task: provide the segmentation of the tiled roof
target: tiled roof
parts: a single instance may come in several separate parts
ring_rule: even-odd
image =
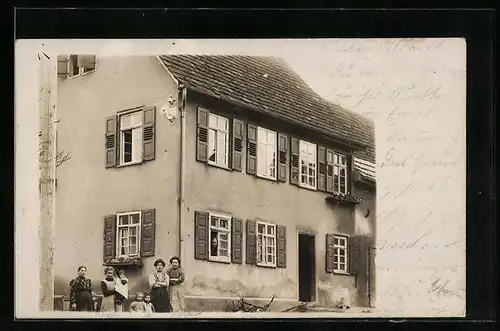
[[[234,103],[265,114],[291,122],[327,135],[344,142],[350,142],[366,148],[373,148],[374,142],[374,130],[373,123],[368,119],[358,114],[347,110],[324,99],[311,89],[293,69],[280,58],[259,56],[219,55],[163,55],[159,57],[176,79],[190,88],[202,93]],[[373,153],[360,151],[359,157],[374,162]]]

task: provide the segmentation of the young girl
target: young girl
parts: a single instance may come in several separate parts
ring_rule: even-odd
[[[144,300],[146,313],[154,313],[155,311],[154,307],[151,301],[151,295],[148,293],[146,293],[144,297]]]
[[[128,280],[125,274],[125,270],[121,270],[120,269],[118,278],[115,281],[115,291],[117,292],[115,296],[115,311],[123,311],[123,305],[124,301],[128,299]]]
[[[100,310],[103,312],[115,312],[115,293],[116,295],[115,286],[116,282],[114,277],[115,273],[114,269],[111,267],[106,267],[104,272],[105,274],[105,279],[101,281],[101,289],[103,296]]]
[[[136,300],[130,304],[129,312],[136,312],[145,313],[146,311],[146,303],[142,300],[144,299],[144,295],[142,292],[138,292],[136,296]]]

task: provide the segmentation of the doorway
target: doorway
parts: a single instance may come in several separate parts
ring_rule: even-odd
[[[299,255],[298,259],[299,275],[299,301],[304,302],[311,302],[315,301],[316,292],[315,289],[316,286],[315,281],[316,276],[315,273],[315,236],[303,233],[298,233],[298,249]]]

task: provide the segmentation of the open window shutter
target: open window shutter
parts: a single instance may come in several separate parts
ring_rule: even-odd
[[[196,160],[203,162],[207,162],[208,146],[208,120],[209,114],[207,110],[198,107],[197,122],[197,139]]]
[[[291,137],[291,151],[290,172],[290,183],[294,185],[299,185],[299,139]]]
[[[257,126],[248,123],[247,130],[247,162],[246,173],[256,175],[257,161]]]
[[[68,74],[68,63],[69,59],[68,55],[58,55],[57,58],[57,75],[66,77]]]
[[[334,184],[333,167],[333,163],[334,155],[332,150],[328,149],[326,151],[326,191],[332,193],[334,192]]]
[[[287,257],[286,252],[286,227],[284,226],[278,225],[277,228],[277,267],[282,268],[286,268],[286,261]]]
[[[96,63],[96,56],[94,55],[78,55],[77,58],[77,66],[80,67],[82,67],[91,70],[95,69]]]
[[[288,158],[288,139],[286,135],[282,134],[278,134],[278,180],[282,182],[286,182],[287,178]]]
[[[142,211],[142,215],[141,244],[141,257],[147,257],[154,256],[155,252],[155,209],[151,209]]]
[[[244,124],[241,120],[233,119],[233,133],[232,156],[232,168],[238,171],[242,171],[242,167],[243,139]]]
[[[105,263],[106,260],[114,258],[116,255],[116,215],[109,215],[104,217],[104,224],[103,247],[103,259]]]
[[[208,236],[209,216],[209,212],[202,212],[196,211],[195,214],[195,250],[194,248],[195,259],[204,260],[208,260],[208,244],[209,240]]]
[[[248,219],[246,223],[246,264],[256,265],[256,262],[256,220],[252,220]]]
[[[361,251],[362,247],[361,246],[362,242],[360,236],[351,236],[349,239],[349,248],[348,252],[349,256],[349,273],[354,274],[356,274],[360,272],[361,264]]]
[[[318,190],[322,191],[326,191],[326,151],[325,147],[319,146],[318,147],[317,151],[318,173],[318,179],[317,177],[318,185]]]
[[[347,179],[347,194],[351,194],[352,192],[352,186],[354,175],[354,157],[352,153],[352,152],[348,155],[347,164],[347,172],[348,170]]]
[[[150,161],[155,159],[155,127],[156,113],[154,105],[153,107],[147,107],[143,112],[143,161]]]
[[[333,273],[334,269],[334,235],[332,234],[326,234],[326,245],[325,250],[326,248],[325,259],[325,269],[326,273]]]
[[[117,163],[117,116],[107,117],[106,122],[105,140],[106,158],[106,168],[116,167]]]
[[[242,252],[242,242],[243,228],[242,220],[237,218],[232,218],[232,225],[231,233],[232,237],[231,240],[232,246],[232,250],[231,259],[232,263],[242,264],[243,259]]]

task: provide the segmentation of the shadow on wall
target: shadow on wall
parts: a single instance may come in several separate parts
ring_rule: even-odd
[[[236,297],[240,296],[249,297],[270,297],[274,295],[278,298],[287,298],[294,299],[297,285],[290,279],[272,285],[260,284],[251,284],[250,286],[236,279],[228,280],[221,279],[216,277],[196,276],[187,284],[189,289],[190,295],[217,296]]]

